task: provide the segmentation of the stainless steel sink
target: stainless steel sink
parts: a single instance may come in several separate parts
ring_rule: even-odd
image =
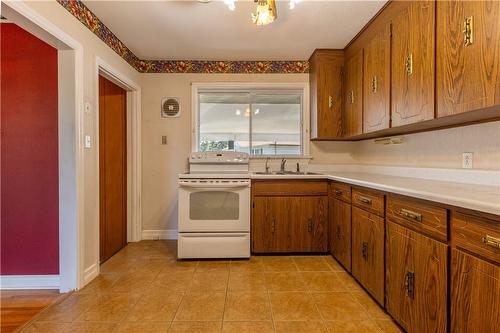
[[[322,175],[321,173],[311,172],[297,172],[291,171],[279,172],[273,171],[275,172],[255,172],[255,174],[260,175]]]

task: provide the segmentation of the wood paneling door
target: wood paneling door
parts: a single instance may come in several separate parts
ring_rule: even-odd
[[[500,333],[500,267],[469,255],[459,250],[452,250],[451,277],[451,332],[483,332]]]
[[[99,76],[99,182],[100,204],[100,263],[108,259],[127,244],[127,221],[126,214],[127,208],[126,173],[126,91],[103,77]]]
[[[446,332],[447,322],[447,245],[439,242],[392,222],[387,222],[386,263],[386,309],[397,322],[409,333],[416,332]]]
[[[363,88],[363,51],[362,49],[349,59],[346,59],[346,68],[344,76],[345,80],[345,85],[344,114],[345,136],[352,136],[362,134],[363,130],[363,115],[362,117],[363,98],[362,94]]]
[[[253,198],[252,225],[252,251],[257,253],[276,252],[286,252],[289,248],[289,211],[290,203],[288,197],[273,197],[257,196]]]
[[[363,133],[371,132],[389,128],[390,124],[390,26],[388,23],[384,28],[377,32],[367,44],[364,49],[363,101]]]
[[[290,217],[290,239],[291,241],[290,250],[294,252],[326,252],[328,235],[327,231],[328,201],[327,196],[303,196],[301,197],[290,197],[291,204]]]
[[[441,117],[494,106],[500,104],[500,1],[496,0],[488,1],[437,1],[437,52],[436,56],[437,62],[436,80],[437,84],[437,116]]]
[[[351,205],[340,200],[332,198],[330,200],[330,250],[333,256],[345,267],[347,271],[351,272]]]
[[[384,303],[384,219],[378,216],[356,207],[352,207],[352,274],[382,306]]]
[[[404,125],[432,119],[434,118],[434,76],[435,14],[435,1],[417,1],[412,2],[392,20],[392,28],[391,87],[392,91],[391,96],[392,105],[391,110],[392,127]]]

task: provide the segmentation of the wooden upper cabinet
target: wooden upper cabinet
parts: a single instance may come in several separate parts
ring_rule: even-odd
[[[437,90],[437,116],[442,117],[500,105],[500,1],[496,0],[489,1],[437,1],[437,69],[436,74]]]
[[[344,61],[344,54],[343,50],[315,50],[310,59],[310,71],[309,75],[310,85],[310,98],[311,106],[310,110],[311,116],[311,139],[330,139],[342,137],[342,72]]]
[[[377,31],[364,47],[364,57],[363,98],[363,133],[371,132],[386,129],[390,127],[390,25],[388,24]]]
[[[416,1],[411,3],[392,19],[392,43],[391,48],[392,52],[391,63],[391,127],[399,126],[434,119],[434,60],[435,54],[434,50],[435,40],[435,1]]]
[[[362,93],[363,85],[363,50],[361,49],[354,55],[346,61],[344,77],[345,86],[344,91],[344,136],[352,136],[362,134],[363,130],[363,119],[362,115],[363,99]]]

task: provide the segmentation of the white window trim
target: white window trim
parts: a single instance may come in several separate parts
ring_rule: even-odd
[[[308,158],[309,156],[310,117],[309,108],[309,82],[285,83],[257,83],[253,82],[243,83],[224,82],[224,83],[216,82],[218,83],[191,83],[191,152],[198,152],[198,123],[199,111],[198,94],[200,90],[215,90],[219,89],[242,90],[252,89],[259,90],[271,89],[276,90],[282,89],[297,90],[302,90],[302,113],[301,117],[302,121],[302,155],[260,155],[250,156],[250,158],[257,159],[271,157],[279,158],[288,156],[298,158]]]

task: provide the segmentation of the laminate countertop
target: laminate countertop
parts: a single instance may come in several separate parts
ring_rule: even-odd
[[[482,212],[494,214],[500,216],[500,186],[492,186],[443,181],[369,173],[355,172],[336,172],[328,171],[322,172],[318,175],[278,175],[274,174],[266,175],[251,173],[251,179],[327,179],[351,184],[383,191],[431,201],[453,206],[465,208]]]

